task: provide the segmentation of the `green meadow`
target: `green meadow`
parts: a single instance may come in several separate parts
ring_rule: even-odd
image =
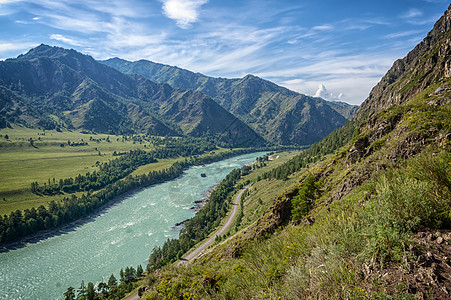
[[[59,200],[66,196],[65,194],[50,196],[32,194],[30,186],[32,182],[37,182],[41,185],[50,181],[72,177],[99,169],[96,164],[109,161],[114,158],[113,153],[139,149],[144,150],[154,149],[153,143],[142,136],[127,137],[102,134],[88,134],[72,131],[57,132],[53,130],[49,131],[17,127],[0,129],[0,215],[8,214],[12,211],[45,205],[51,200]],[[155,169],[160,170],[169,166],[177,159],[164,159],[154,164],[143,166],[134,172],[140,174]]]

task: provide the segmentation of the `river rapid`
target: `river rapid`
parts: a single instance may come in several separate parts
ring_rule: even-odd
[[[204,198],[203,193],[223,179],[230,171],[254,160],[265,152],[241,155],[203,166],[194,166],[185,171],[182,176],[174,180],[145,188],[125,196],[123,200],[116,203],[99,214],[70,229],[64,230],[58,234],[37,242],[29,243],[24,247],[0,253],[0,299],[63,299],[63,294],[69,286],[79,289],[81,281],[97,283],[101,281],[107,282],[110,275],[114,274],[118,279],[120,269],[128,266],[136,268],[140,264],[145,268],[151,251],[155,246],[160,246],[169,238],[177,238],[180,230],[175,224],[195,215],[193,202]],[[200,177],[203,172],[207,177]]]

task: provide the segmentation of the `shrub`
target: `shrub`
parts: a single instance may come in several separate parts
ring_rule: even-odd
[[[302,219],[309,211],[312,205],[315,198],[318,197],[319,191],[315,178],[312,174],[308,174],[305,179],[304,179],[300,188],[297,196],[292,199],[292,216],[293,220],[298,221]]]

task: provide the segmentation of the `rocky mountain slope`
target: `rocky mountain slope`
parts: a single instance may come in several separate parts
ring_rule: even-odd
[[[343,125],[347,119],[353,115],[357,107],[341,102],[331,102],[297,93],[252,75],[248,75],[242,78],[235,79],[215,78],[196,73],[183,69],[143,60],[132,62],[116,58],[101,62],[128,74],[139,74],[156,82],[167,83],[174,87],[199,91],[211,97],[227,110],[239,118],[261,135],[274,143],[307,145],[317,141],[335,129]]]
[[[357,119],[367,115],[372,115],[393,105],[397,105],[402,104],[430,86],[436,84],[441,80],[451,77],[451,67],[449,59],[451,55],[450,29],[451,25],[451,15],[446,13],[434,26],[433,30],[429,32],[426,38],[421,42],[405,57],[396,61],[391,68],[378,84],[373,88],[368,98],[362,105],[355,117]]]
[[[176,89],[166,84],[157,84],[141,76],[135,75],[126,75],[112,68],[98,62],[91,57],[72,50],[41,45],[16,58],[0,62],[0,125],[17,124],[40,127],[47,129],[62,128],[71,128],[104,133],[121,133],[142,132],[157,135],[176,135],[185,134],[194,136],[211,135],[228,145],[239,146],[263,145],[264,140],[250,128],[224,109],[209,97],[201,93]]]
[[[395,299],[449,299],[451,294],[451,167],[451,87],[449,46],[451,41],[451,5],[425,39],[403,59],[397,61],[360,107],[353,121],[286,163],[258,177],[247,197],[243,199],[244,207],[260,204],[269,190],[281,189],[270,208],[255,222],[219,244],[193,264],[183,268],[170,266],[148,275],[146,295],[151,299],[188,296],[203,298],[280,299],[363,299],[371,298]]]

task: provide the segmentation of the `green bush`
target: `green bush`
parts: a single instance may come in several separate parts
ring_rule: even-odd
[[[426,228],[450,228],[451,213],[449,185],[450,173],[450,157],[448,153],[442,153],[438,155],[424,155],[411,161],[407,168],[386,173],[379,176],[375,181],[375,196],[361,215],[366,222],[364,235],[369,237],[366,246],[365,254],[382,262],[388,259],[396,261],[402,257],[405,244],[407,242],[409,233]]]
[[[292,218],[296,221],[300,221],[310,210],[313,203],[314,199],[318,197],[319,193],[319,189],[316,182],[315,176],[308,174],[305,179],[304,179],[300,188],[297,196],[292,199]]]

